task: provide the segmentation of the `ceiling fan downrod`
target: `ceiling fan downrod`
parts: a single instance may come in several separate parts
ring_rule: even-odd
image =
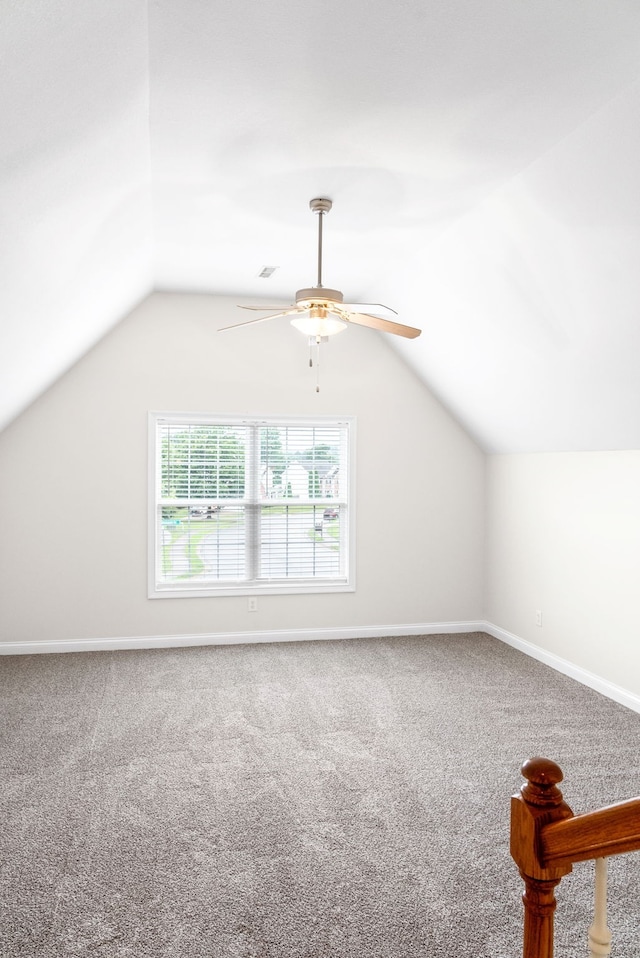
[[[318,215],[318,276],[316,288],[322,288],[322,249],[323,227],[323,216],[330,211],[332,207],[332,201],[327,198],[315,198],[310,201],[309,205],[311,210]]]

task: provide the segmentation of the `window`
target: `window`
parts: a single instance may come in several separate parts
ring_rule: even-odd
[[[352,502],[353,449],[355,425],[353,420],[306,420],[151,413],[150,418],[150,597],[353,591]]]

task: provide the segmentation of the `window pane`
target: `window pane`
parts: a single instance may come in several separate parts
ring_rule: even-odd
[[[325,508],[310,505],[262,506],[260,526],[261,550],[259,575],[261,579],[296,579],[335,578],[341,575],[340,522],[336,519],[324,519]]]
[[[235,580],[245,578],[245,513],[243,508],[230,507],[216,510],[216,507],[190,508],[161,507],[161,582],[192,580]]]
[[[346,483],[346,477],[340,475],[341,446],[343,431],[340,426],[267,426],[260,429],[260,490],[262,498],[327,498],[340,496],[340,482]]]
[[[209,425],[185,425],[165,424],[160,427],[161,453],[161,497],[166,498],[207,498],[212,499],[244,497],[247,436],[247,428]]]

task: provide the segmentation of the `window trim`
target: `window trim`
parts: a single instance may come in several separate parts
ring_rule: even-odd
[[[356,419],[352,416],[294,416],[213,414],[200,412],[150,411],[148,415],[148,598],[198,598],[203,597],[338,593],[355,592],[355,486]],[[162,584],[156,575],[159,550],[159,524],[157,520],[160,496],[161,471],[158,467],[158,426],[164,423],[191,425],[242,425],[246,423],[273,426],[325,427],[334,425],[347,426],[347,476],[346,516],[341,534],[346,543],[344,552],[345,574],[341,581],[333,580],[293,579],[274,582],[258,581],[216,584],[185,582],[177,589],[174,584]],[[251,508],[260,508],[260,498],[255,496]],[[322,499],[316,503],[310,499],[309,504],[324,504]],[[296,503],[303,504],[305,500],[295,499]]]

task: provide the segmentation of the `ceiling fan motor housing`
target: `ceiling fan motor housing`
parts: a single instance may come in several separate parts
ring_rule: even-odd
[[[297,305],[305,308],[309,308],[314,305],[339,304],[343,303],[343,295],[341,291],[336,290],[323,287],[314,287],[297,290],[295,300]]]

